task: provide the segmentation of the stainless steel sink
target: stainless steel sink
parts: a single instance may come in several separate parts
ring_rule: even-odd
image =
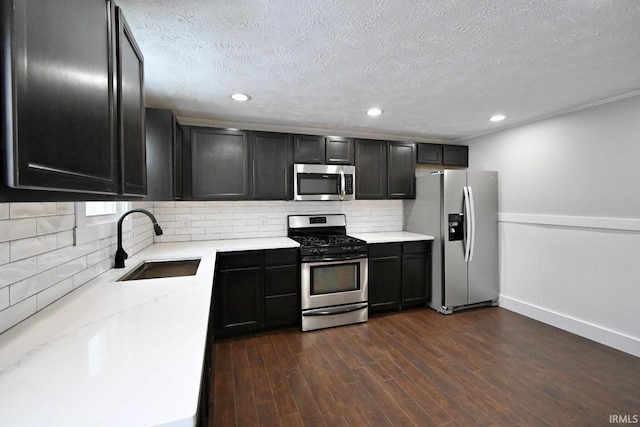
[[[125,281],[145,279],[162,278],[174,277],[191,276],[195,275],[201,259],[190,259],[188,260],[156,261],[148,261],[144,262],[139,266],[117,281]]]

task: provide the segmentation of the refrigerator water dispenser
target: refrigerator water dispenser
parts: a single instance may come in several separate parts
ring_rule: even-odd
[[[448,241],[460,241],[464,240],[464,213],[449,213],[448,216]]]

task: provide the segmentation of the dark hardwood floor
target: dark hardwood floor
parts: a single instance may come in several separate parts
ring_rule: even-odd
[[[608,426],[612,415],[640,415],[640,359],[500,308],[483,308],[445,316],[427,308],[373,317],[367,323],[304,333],[294,328],[251,336],[216,341],[215,380],[212,384],[210,424],[218,427],[237,426],[456,426],[479,425],[512,426]]]

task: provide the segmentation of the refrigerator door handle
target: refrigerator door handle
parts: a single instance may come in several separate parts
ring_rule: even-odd
[[[471,207],[470,202],[469,187],[465,186],[463,187],[464,203],[464,259],[465,263],[470,261],[471,240]]]
[[[470,263],[473,259],[475,244],[476,224],[475,209],[475,205],[473,195],[472,187],[468,186],[468,194],[471,208],[470,213],[470,223],[471,221],[470,227],[471,231],[469,257],[469,261]]]

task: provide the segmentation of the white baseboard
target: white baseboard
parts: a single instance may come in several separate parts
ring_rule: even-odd
[[[499,297],[499,306],[506,309],[564,330],[591,340],[627,353],[640,357],[640,339],[619,333],[584,321],[512,298],[501,294]]]

